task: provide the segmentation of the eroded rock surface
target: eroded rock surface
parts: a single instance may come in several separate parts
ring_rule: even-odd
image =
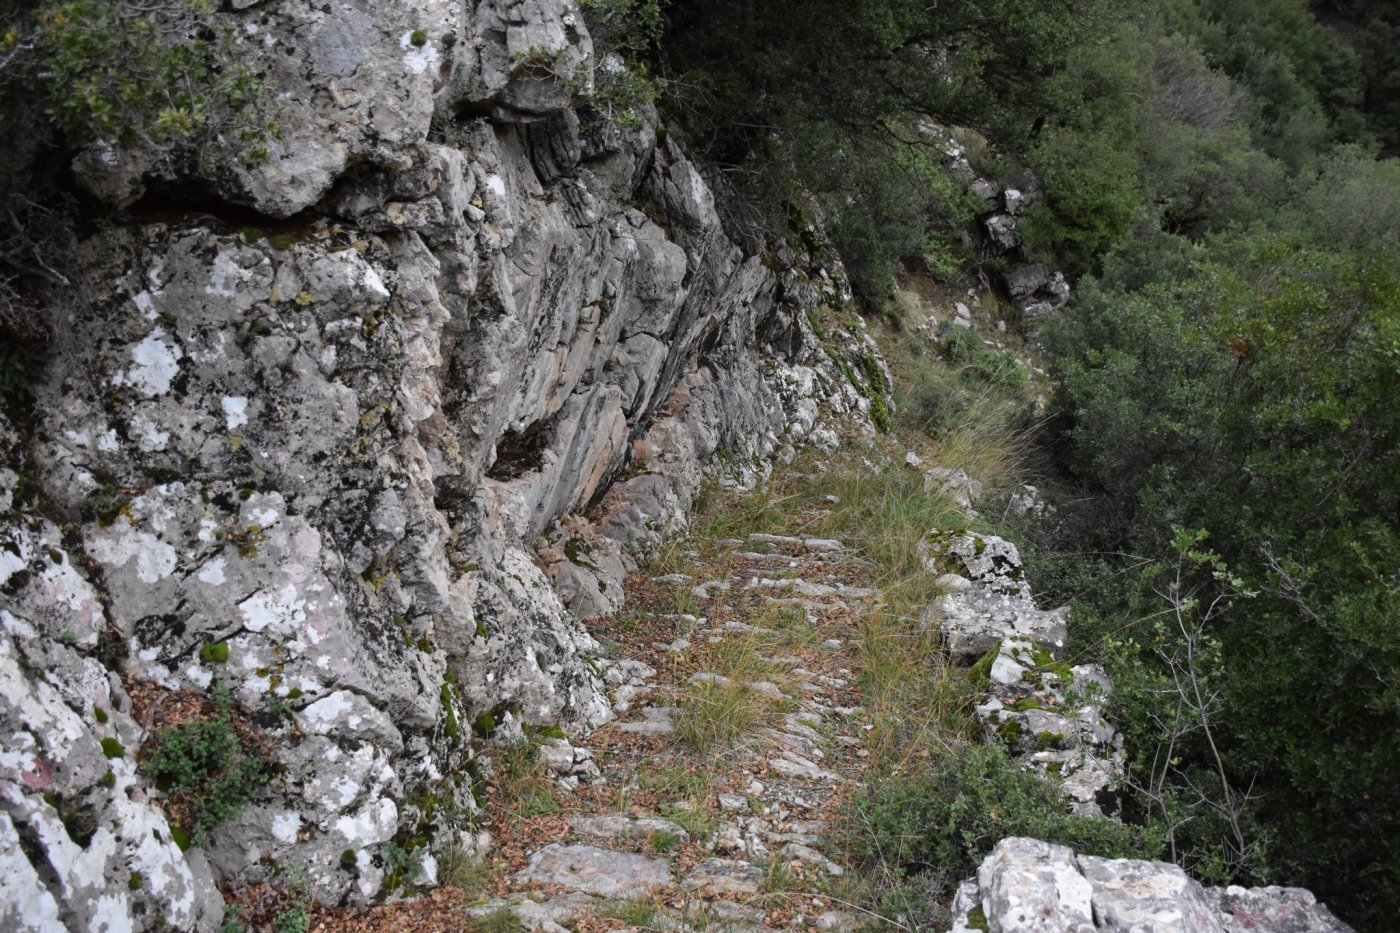
[[[1284,888],[1204,888],[1170,863],[1076,855],[1071,849],[1031,839],[1015,837],[1002,840],[980,866],[976,879],[963,883],[955,899],[952,933],[963,933],[975,929],[1091,933],[1224,933],[1247,930],[1259,933],[1346,933],[1351,930],[1305,890]]]
[[[971,533],[943,532],[930,534],[923,543],[927,569],[951,568],[939,581],[947,592],[934,601],[924,613],[924,623],[937,625],[946,636],[950,652],[962,658],[976,658],[997,647],[1004,637],[1019,636],[1056,655],[1063,651],[1067,637],[1068,607],[1045,611],[1038,608],[1026,583],[1019,552],[1013,544],[996,536]]]
[[[407,828],[431,846],[475,849],[474,743],[546,724],[574,733],[614,715],[604,681],[615,669],[578,620],[617,610],[623,576],[668,532],[683,527],[703,478],[750,485],[803,444],[834,448],[838,430],[870,430],[869,383],[887,384],[860,329],[812,330],[808,316],[850,301],[842,279],[809,254],[747,255],[726,237],[705,178],[651,115],[638,126],[605,125],[578,103],[592,81],[592,40],[572,0],[398,0],[345,7],[234,3],[221,11],[265,91],[256,106],[285,131],[256,165],[219,143],[177,174],[154,153],[94,146],[74,166],[85,186],[118,207],[149,190],[213,192],[196,206],[131,217],[84,246],[86,289],[64,308],[22,440],[7,424],[0,452],[0,603],[6,728],[0,762],[0,842],[5,878],[42,881],[25,916],[75,925],[217,927],[221,903],[213,880],[265,881],[275,865],[295,865],[319,898],[355,901],[383,895],[386,844]],[[132,717],[135,687],[169,707],[219,684],[236,714],[260,721],[269,779],[242,810],[194,847],[179,849],[160,794],[137,767],[155,732]]]

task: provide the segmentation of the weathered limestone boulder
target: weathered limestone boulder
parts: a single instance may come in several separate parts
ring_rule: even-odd
[[[921,543],[926,568],[932,570],[942,563],[952,563],[956,572],[985,589],[1019,595],[1029,595],[1029,590],[1025,583],[1023,566],[1019,551],[1014,544],[997,536],[954,532],[931,532]],[[926,478],[926,489],[930,481]]]
[[[1227,933],[1244,933],[1251,930],[1266,933],[1350,933],[1350,927],[1338,919],[1306,889],[1272,886],[1250,889],[1234,886],[1223,888],[1208,888],[1205,895]]]
[[[1037,608],[1025,579],[1019,552],[1013,544],[996,536],[953,532],[931,532],[920,544],[927,570],[950,570],[939,580],[945,591],[921,615],[921,625],[937,625],[945,635],[949,649],[956,656],[966,659],[976,658],[996,648],[1007,637],[1021,637],[1058,656],[1066,644],[1068,607],[1047,611]]]
[[[1027,638],[1042,648],[1057,653],[1062,651],[1066,642],[1067,607],[1048,611],[1038,609],[1030,598],[979,588],[953,593],[941,597],[924,613],[925,624],[937,624],[946,636],[949,649],[956,656],[968,659],[977,658],[996,647],[1002,638],[1013,635]]]
[[[195,180],[225,198],[283,218],[313,206],[353,161],[403,165],[399,150],[425,137],[452,49],[472,47],[464,30],[471,5],[445,0],[378,0],[335,5],[305,3],[257,4],[237,3],[220,13],[213,27],[227,38],[229,58],[248,71],[258,88],[255,104],[243,120],[251,126],[275,123],[279,132],[260,144],[266,157],[252,158],[249,144],[235,132],[220,135],[201,148],[194,163]],[[100,197],[122,207],[138,199],[151,181],[167,187],[178,180],[167,151],[99,141],[78,156],[74,166],[79,181]]]
[[[1043,930],[1047,933],[1225,933],[1249,930],[1258,933],[1346,933],[1351,930],[1304,890],[1283,888],[1204,888],[1176,866],[1167,863],[1076,855],[1072,850],[1031,839],[1014,837],[1003,839],[981,864],[976,878],[962,884],[954,901],[953,933],[982,929],[1000,933]]]
[[[1023,766],[1056,783],[1074,813],[1103,816],[1103,801],[1117,788],[1124,771],[1123,737],[1103,713],[1111,692],[1109,680],[1098,667],[1055,662],[1049,652],[1022,636],[1009,635],[1000,642],[987,668],[987,693],[975,710],[985,725],[988,740],[1004,744],[1012,754],[1020,756]]]
[[[162,811],[153,805],[135,762],[142,729],[130,716],[131,705],[119,680],[96,660],[77,651],[75,633],[52,638],[7,595],[0,599],[0,720],[4,738],[0,753],[0,876],[6,881],[0,919],[7,930],[130,929],[158,917],[180,929],[218,930],[224,906],[207,863],[199,851],[182,852]],[[69,568],[75,557],[56,545],[34,562]],[[79,603],[88,591],[84,585],[66,591],[52,579],[45,593]],[[15,578],[30,571],[12,567],[0,571],[0,589],[24,591]]]
[[[977,514],[973,506],[982,494],[983,488],[981,483],[973,479],[962,469],[952,470],[941,467],[934,467],[925,472],[924,487],[925,491],[935,491],[949,496],[958,507],[970,518],[975,518]],[[960,315],[958,322],[964,321],[966,306],[959,303],[957,307]]]

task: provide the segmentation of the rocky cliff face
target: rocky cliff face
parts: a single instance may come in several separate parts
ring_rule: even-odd
[[[0,478],[0,878],[19,895],[0,909],[5,928],[216,929],[223,909],[217,879],[256,879],[293,865],[322,899],[369,899],[382,893],[385,844],[404,833],[441,845],[473,845],[473,743],[545,724],[575,731],[612,715],[604,680],[625,681],[579,621],[618,608],[621,577],[659,536],[682,525],[705,475],[745,484],[802,444],[835,445],[838,429],[870,427],[870,382],[884,385],[878,357],[857,328],[813,330],[810,317],[849,300],[842,282],[811,255],[747,256],[724,236],[708,184],[654,117],[633,128],[605,123],[577,105],[591,85],[592,47],[580,10],[568,0],[399,0],[321,5],[233,0],[226,11],[263,86],[259,107],[284,128],[265,162],[250,164],[233,139],[176,168],[156,153],[93,146],[74,163],[82,184],[124,212],[116,228],[84,244],[84,283],[55,314],[56,333],[28,420],[3,427]],[[266,780],[232,819],[198,836],[137,763],[160,726],[191,717],[222,715],[263,761]],[[220,714],[205,697],[222,681]]]

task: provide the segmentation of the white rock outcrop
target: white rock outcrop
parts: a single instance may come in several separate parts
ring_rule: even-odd
[[[974,930],[1007,931],[1044,931],[1048,933],[1328,933],[1350,933],[1350,927],[1338,920],[1306,890],[1286,888],[1205,888],[1170,863],[1078,855],[1068,848],[1026,838],[1004,838],[981,864],[976,878],[963,883],[954,899],[952,933],[970,933]]]

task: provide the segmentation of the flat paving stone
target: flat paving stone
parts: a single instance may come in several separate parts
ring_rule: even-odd
[[[733,923],[750,925],[761,924],[766,920],[766,914],[762,908],[718,899],[707,906],[707,913],[711,919],[724,923]]]
[[[529,899],[494,899],[466,909],[467,915],[476,919],[484,919],[502,911],[510,911],[526,930],[540,930],[551,933],[566,929],[565,925],[589,913],[593,905],[593,899],[586,894],[575,892],[540,901]]]
[[[816,781],[837,781],[841,779],[839,775],[822,769],[814,763],[796,754],[789,752],[783,756],[769,761],[769,769],[786,776]]]
[[[513,877],[519,883],[560,886],[569,890],[607,897],[628,898],[639,897],[672,885],[671,873],[668,861],[587,845],[567,845],[551,844],[531,855],[527,867]]]
[[[748,541],[774,545],[799,546],[803,546],[803,539],[789,536],[783,536],[760,533],[753,533],[748,536]]]
[[[682,886],[689,891],[707,890],[719,895],[752,895],[757,893],[764,879],[764,871],[747,862],[727,859],[710,858],[700,863],[683,879]]]
[[[668,819],[621,813],[606,814],[580,814],[570,818],[570,829],[577,834],[602,839],[647,839],[659,833],[670,834],[682,842],[689,842],[690,834],[679,825]]]
[[[655,735],[670,735],[674,733],[673,717],[678,712],[678,708],[670,707],[645,707],[640,711],[643,716],[643,720],[618,723],[617,728],[621,731],[638,734]]]
[[[796,861],[822,868],[829,874],[833,876],[840,876],[844,874],[843,868],[827,858],[819,852],[807,845],[799,842],[791,842],[784,846],[782,851],[785,856]]]

